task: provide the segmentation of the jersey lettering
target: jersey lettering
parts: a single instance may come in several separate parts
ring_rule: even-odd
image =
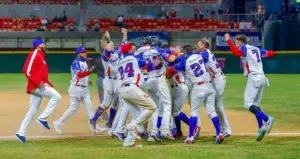
[[[128,74],[127,77],[133,77],[134,75],[133,63],[132,62],[128,63],[127,63],[125,67],[125,70],[121,65],[118,70],[120,74],[122,81],[124,78],[124,73],[127,73]]]
[[[203,64],[203,59],[201,60],[199,60],[198,63],[195,63],[190,66],[193,71],[194,75],[197,77],[198,77],[204,74],[204,72],[201,67],[202,62]]]
[[[256,49],[251,50],[252,53],[256,55],[257,61],[258,62],[262,61],[260,59],[260,55],[258,54],[260,54],[258,50]]]

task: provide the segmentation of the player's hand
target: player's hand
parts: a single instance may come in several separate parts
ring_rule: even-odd
[[[42,91],[44,91],[45,90],[47,85],[43,82],[39,85],[39,89]]]
[[[227,32],[224,36],[224,37],[226,41],[230,40],[230,36]]]
[[[121,31],[123,35],[127,35],[128,31],[126,28],[122,28]]]
[[[106,30],[104,34],[105,37],[109,38],[110,37],[110,33]]]
[[[95,66],[91,66],[89,70],[89,72],[92,72],[95,68]]]

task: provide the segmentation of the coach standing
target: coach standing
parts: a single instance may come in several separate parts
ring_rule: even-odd
[[[28,81],[27,84],[27,93],[30,94],[30,102],[29,109],[23,121],[19,130],[16,135],[17,139],[22,143],[26,142],[25,136],[28,128],[39,108],[43,97],[49,98],[49,101],[45,109],[41,115],[36,120],[39,125],[48,130],[50,129],[47,121],[46,120],[53,111],[60,100],[61,96],[53,87],[53,86],[48,79],[48,67],[45,58],[45,45],[43,39],[37,38],[32,42],[32,46],[33,50],[28,54],[27,58],[23,67],[23,71]]]

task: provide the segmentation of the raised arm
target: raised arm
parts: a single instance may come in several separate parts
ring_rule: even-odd
[[[241,50],[234,45],[231,39],[229,34],[227,32],[224,36],[226,41],[227,41],[227,43],[234,56],[239,57],[243,56],[244,55],[242,51],[243,50]]]
[[[121,30],[122,34],[122,40],[121,45],[123,45],[127,43],[128,41],[128,30],[126,28],[122,28]]]

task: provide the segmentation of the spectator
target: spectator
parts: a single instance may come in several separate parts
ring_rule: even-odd
[[[65,32],[69,32],[70,30],[69,31],[69,26],[67,25],[64,26]]]
[[[165,15],[165,19],[169,19],[170,17],[170,15],[168,14],[170,14],[168,10],[166,10]]]
[[[225,21],[229,22],[229,18],[230,14],[229,16],[230,12],[230,11],[228,7],[225,9]]]
[[[199,13],[199,9],[195,8],[193,9],[194,15],[194,19],[197,20],[198,20]]]
[[[52,21],[53,22],[58,22],[58,18],[59,17],[55,16]]]
[[[245,22],[243,21],[239,23],[239,27],[240,31],[244,31],[246,27],[245,24]]]
[[[176,18],[176,11],[174,7],[173,6],[171,13],[171,18]]]
[[[47,17],[45,18],[41,18],[41,24],[43,25],[47,25],[48,23]]]
[[[210,14],[211,18],[215,18],[216,12],[213,8],[210,12]]]
[[[230,29],[231,32],[235,31],[235,24],[233,23],[231,23],[230,28]]]
[[[124,15],[119,15],[117,18],[116,26],[122,27],[124,24],[123,25]]]
[[[246,31],[250,31],[252,27],[252,23],[250,22],[245,22],[245,24],[246,28],[245,26]]]
[[[99,31],[100,29],[100,27],[98,23],[96,23],[94,29],[94,31]]]
[[[199,11],[200,20],[203,20],[204,18],[204,12],[201,8]]]
[[[71,31],[75,31],[75,25],[72,23],[70,23],[69,26],[69,30]]]

